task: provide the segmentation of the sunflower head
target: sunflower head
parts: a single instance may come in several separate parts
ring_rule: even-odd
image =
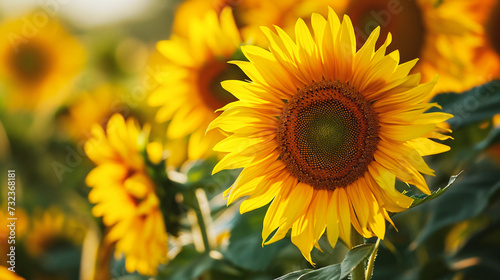
[[[240,34],[235,24],[230,8],[224,8],[219,15],[214,11],[209,11],[202,18],[191,17],[188,35],[182,34],[173,34],[170,40],[160,41],[157,45],[158,51],[163,57],[160,67],[165,70],[165,74],[158,89],[153,92],[148,100],[149,106],[160,106],[156,118],[160,122],[170,121],[167,131],[167,138],[172,139],[185,138],[189,136],[188,153],[188,159],[206,158],[211,155],[211,147],[223,137],[215,131],[205,135],[207,125],[218,115],[214,112],[228,103],[237,100],[230,94],[220,87],[221,80],[245,78],[244,74],[235,66],[227,63],[234,55],[238,54],[241,41]]]
[[[13,48],[11,53],[7,55],[6,66],[10,68],[15,79],[21,82],[35,85],[49,74],[52,66],[51,63],[52,55],[41,42],[31,41],[27,41],[26,43],[20,44],[17,48]]]
[[[308,261],[312,262],[310,252],[325,231],[332,247],[340,237],[349,248],[351,227],[364,237],[376,236],[383,238],[385,234],[385,220],[391,221],[388,212],[399,212],[408,209],[413,200],[394,189],[396,179],[415,186],[426,194],[430,192],[422,174],[432,175],[433,171],[425,163],[422,156],[444,152],[450,148],[429,138],[447,140],[440,123],[453,116],[441,112],[425,113],[438,104],[425,103],[437,80],[421,84],[419,74],[408,75],[417,60],[399,63],[399,51],[386,52],[391,40],[390,33],[381,47],[375,48],[381,30],[377,27],[368,37],[364,45],[357,46],[353,26],[348,15],[341,21],[331,8],[327,19],[316,13],[311,16],[312,33],[303,20],[299,19],[295,26],[295,41],[282,28],[276,27],[276,33],[267,28],[261,28],[269,42],[269,51],[253,46],[243,46],[242,50],[248,61],[234,61],[252,81],[250,82],[232,80],[223,82],[223,87],[240,99],[225,106],[222,114],[210,124],[209,129],[219,128],[230,135],[213,148],[227,154],[213,170],[244,168],[236,181],[225,193],[229,204],[239,198],[249,196],[241,203],[241,213],[270,204],[265,217],[262,235],[264,244],[271,243],[284,237],[291,227],[291,241],[297,245]]]
[[[17,108],[33,109],[42,103],[53,102],[63,88],[69,84],[74,77],[82,68],[85,56],[83,49],[76,39],[69,35],[59,23],[51,19],[45,14],[46,18],[40,19],[42,12],[29,14],[24,17],[5,22],[0,27],[0,76],[8,87],[9,93],[7,97],[10,105]]]
[[[43,211],[36,211],[33,217],[30,233],[26,237],[26,241],[29,254],[35,257],[38,257],[50,250],[55,249],[57,250],[59,246],[65,246],[69,244],[73,246],[80,246],[83,242],[86,231],[86,225],[75,218],[64,214],[59,208],[53,207]]]
[[[103,223],[111,229],[105,239],[109,242],[116,243],[115,257],[125,256],[125,264],[127,271],[132,272],[137,271],[144,275],[155,275],[159,264],[166,261],[167,245],[167,235],[163,215],[160,209],[160,202],[156,193],[154,183],[147,173],[145,161],[141,152],[146,149],[148,129],[141,130],[133,119],[124,120],[121,115],[116,114],[109,120],[105,132],[99,125],[95,125],[92,130],[93,137],[85,144],[85,150],[88,156],[98,166],[89,173],[86,179],[86,184],[92,187],[89,197],[90,202],[95,203],[93,210],[94,217],[103,217]]]

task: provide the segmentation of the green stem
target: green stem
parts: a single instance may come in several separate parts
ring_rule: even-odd
[[[367,280],[371,279],[371,278],[373,274],[374,264],[378,249],[380,243],[380,239],[378,238],[375,244],[375,246],[373,252],[370,257],[369,260],[366,271],[365,279]]]
[[[205,249],[205,252],[209,252],[214,248],[215,244],[215,238],[213,235],[212,221],[210,213],[210,209],[206,195],[203,189],[197,189],[195,192],[196,201],[198,208],[196,214]]]
[[[198,222],[200,233],[202,237],[205,252],[208,253],[215,248],[216,243],[215,239],[215,235],[213,231],[213,225],[210,208],[206,194],[203,189],[195,189],[195,198],[198,209],[195,210]],[[212,280],[212,274],[210,270],[206,270],[201,276],[201,280]]]
[[[364,262],[361,262],[354,269],[351,273],[351,280],[365,280],[365,266]],[[364,238],[353,228],[351,228],[351,243],[353,247],[354,247],[358,245],[364,244]]]

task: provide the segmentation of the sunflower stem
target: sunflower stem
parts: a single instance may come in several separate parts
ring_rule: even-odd
[[[367,280],[371,279],[371,278],[373,274],[374,265],[378,249],[380,243],[380,239],[378,237],[377,240],[375,244],[373,252],[370,257],[367,265],[365,279]]]
[[[351,273],[351,280],[365,280],[365,266],[364,262],[360,262],[354,269]],[[351,230],[351,243],[353,247],[355,247],[359,245],[364,244],[364,237],[359,234],[353,227]]]
[[[198,208],[196,212],[198,223],[202,237],[204,246],[205,252],[209,252],[214,248],[215,244],[215,235],[213,232],[212,220],[210,212],[210,209],[206,195],[203,189],[198,189],[195,191],[195,195]]]

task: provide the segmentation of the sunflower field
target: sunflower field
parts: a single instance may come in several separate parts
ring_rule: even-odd
[[[500,0],[108,0],[1,0],[0,11],[0,280],[361,280],[500,279]]]

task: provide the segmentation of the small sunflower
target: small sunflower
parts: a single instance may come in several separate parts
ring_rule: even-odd
[[[34,13],[3,23],[0,27],[0,78],[7,86],[7,103],[14,108],[33,109],[39,107],[49,107],[58,98],[61,92],[82,69],[85,56],[84,50],[78,41],[65,31],[59,23],[47,17],[44,21],[40,21],[39,14]]]
[[[147,129],[141,131],[132,118],[125,121],[121,115],[114,114],[107,125],[106,134],[100,126],[96,125],[91,129],[93,137],[85,145],[85,150],[88,156],[97,166],[87,176],[86,183],[93,188],[89,194],[89,201],[96,204],[92,210],[95,217],[103,217],[104,224],[111,228],[106,237],[107,242],[116,242],[115,256],[118,257],[123,253],[126,259],[125,266],[128,272],[138,271],[142,275],[156,275],[157,266],[166,261],[167,247],[167,235],[163,217],[159,207],[160,203],[155,191],[154,184],[146,171],[145,161],[141,154],[141,149],[145,149],[147,134]]]
[[[196,159],[208,156],[214,144],[222,139],[222,135],[216,131],[204,135],[208,125],[217,115],[214,111],[232,101],[236,101],[234,97],[221,88],[220,83],[224,79],[245,77],[237,67],[226,63],[238,51],[241,41],[240,35],[234,21],[231,11],[228,7],[222,11],[219,18],[214,11],[210,11],[201,19],[195,18],[190,21],[189,32],[187,37],[175,34],[169,40],[161,41],[157,44],[158,51],[167,59],[163,66],[166,73],[158,89],[153,92],[148,100],[149,106],[160,106],[156,116],[158,122],[170,121],[167,131],[167,138],[172,139],[177,139],[189,136],[188,153],[188,159]]]
[[[399,50],[402,63],[417,58],[421,59],[414,69],[413,73],[421,72],[423,81],[431,81],[437,73],[440,80],[434,89],[434,93],[454,91],[460,92],[484,82],[482,77],[477,74],[484,65],[477,64],[474,55],[474,50],[478,44],[478,36],[482,31],[480,26],[474,18],[472,12],[477,1],[462,0],[446,1],[428,0],[406,1],[378,0],[371,1],[365,0],[351,0],[345,12],[351,16],[356,33],[358,45],[364,43],[371,31],[377,26],[381,26],[381,32],[383,36],[390,32],[394,35],[394,41],[387,51]],[[383,43],[379,41],[378,46]]]
[[[223,81],[223,87],[240,99],[223,107],[224,112],[210,124],[209,129],[221,129],[230,135],[215,146],[214,150],[228,154],[215,166],[214,173],[223,169],[244,168],[232,187],[225,192],[229,204],[242,197],[250,196],[241,203],[240,211],[245,212],[270,204],[265,217],[262,237],[265,244],[282,239],[291,227],[291,239],[308,261],[312,262],[310,252],[325,231],[330,243],[334,247],[339,237],[351,248],[350,236],[351,226],[364,237],[385,237],[385,220],[392,222],[387,212],[402,212],[411,205],[412,199],[395,190],[395,179],[414,185],[425,194],[431,193],[421,173],[432,175],[433,171],[425,163],[422,156],[439,153],[449,150],[448,146],[433,141],[428,138],[447,139],[438,124],[453,116],[443,113],[424,113],[438,104],[425,102],[437,81],[420,84],[420,74],[408,75],[417,60],[399,64],[399,52],[385,53],[392,39],[390,33],[383,45],[376,50],[375,45],[380,33],[379,27],[372,32],[363,46],[357,52],[354,29],[349,17],[345,15],[342,22],[331,8],[327,19],[317,14],[311,15],[312,34],[303,20],[299,19],[295,27],[295,42],[279,27],[276,34],[266,27],[262,29],[269,41],[270,51],[254,46],[245,46],[241,49],[249,61],[234,61],[252,81]]]
[[[44,211],[36,211],[32,218],[31,228],[26,237],[27,249],[29,254],[35,257],[37,257],[45,253],[49,250],[58,245],[71,245],[78,246],[82,244],[86,231],[86,226],[79,221],[64,214],[59,208],[52,207]]]

